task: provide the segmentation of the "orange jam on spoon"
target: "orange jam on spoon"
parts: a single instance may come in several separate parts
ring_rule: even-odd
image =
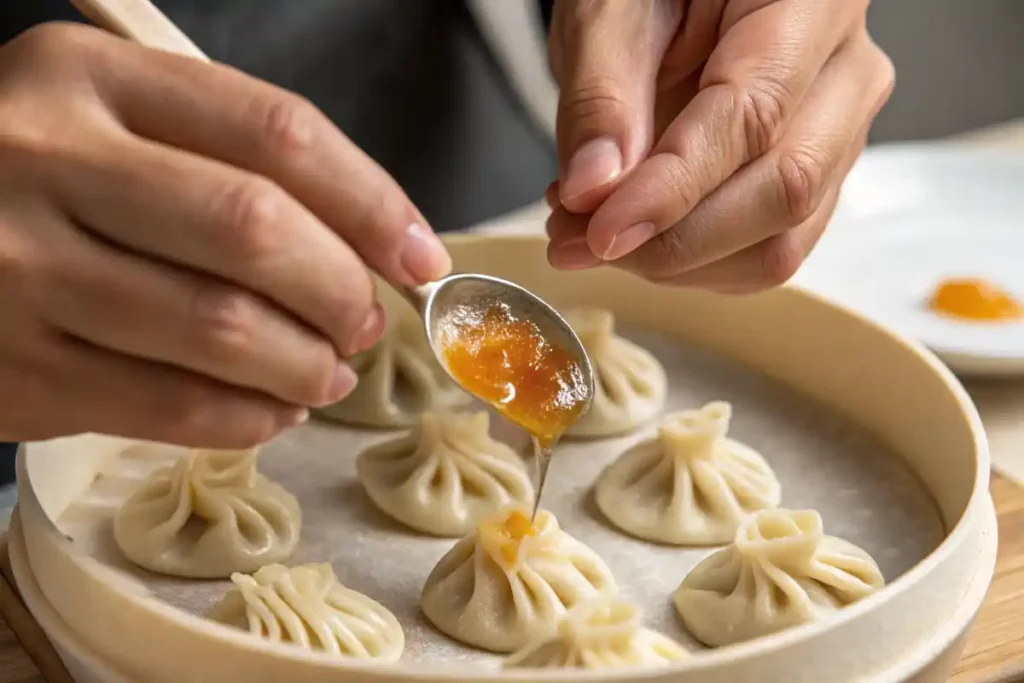
[[[496,304],[479,313],[469,313],[462,319],[453,321],[451,330],[446,330],[443,357],[450,372],[464,388],[499,411],[503,415],[529,432],[543,449],[549,449],[584,410],[588,393],[583,367],[569,351],[546,340],[534,322],[513,317],[507,306]]]

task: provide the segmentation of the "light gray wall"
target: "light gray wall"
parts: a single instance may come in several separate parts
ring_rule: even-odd
[[[874,38],[889,54],[896,66],[897,84],[889,103],[879,116],[872,131],[871,142],[916,139],[947,135],[1014,118],[1024,117],[1024,0],[874,0],[869,11],[869,28]]]

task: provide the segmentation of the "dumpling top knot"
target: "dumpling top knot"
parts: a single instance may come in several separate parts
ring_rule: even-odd
[[[481,545],[496,564],[503,567],[511,567],[517,565],[528,549],[541,548],[549,535],[559,530],[558,524],[553,515],[545,510],[538,510],[536,517],[532,521],[528,510],[518,506],[511,506],[480,521],[477,526],[477,534]]]
[[[632,668],[662,666],[685,658],[688,654],[682,647],[666,636],[642,627],[640,611],[632,604],[616,596],[601,596],[578,604],[566,613],[551,632],[536,634],[529,644],[507,658],[503,665],[504,669],[523,668],[599,669]]]
[[[741,555],[754,558],[762,558],[777,566],[785,568],[803,566],[813,558],[824,535],[822,517],[814,510],[791,511],[779,509],[769,509],[750,516],[739,526],[733,543]]]
[[[569,612],[558,625],[558,635],[565,640],[586,648],[616,648],[625,640],[629,639],[640,627],[640,612],[635,605],[620,598],[592,600],[579,605]]]
[[[681,411],[667,415],[659,426],[659,435],[663,448],[677,457],[710,459],[715,456],[715,449],[727,436],[732,415],[731,405],[723,400],[709,403],[698,409]]]

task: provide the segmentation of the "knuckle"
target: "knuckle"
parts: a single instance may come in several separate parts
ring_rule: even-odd
[[[204,383],[186,381],[178,384],[174,390],[165,394],[161,413],[165,431],[181,438],[196,438],[211,430],[216,423],[216,419],[211,419],[216,401],[213,389]]]
[[[821,203],[826,179],[825,164],[814,155],[805,151],[791,151],[781,155],[777,165],[777,173],[783,199],[787,227],[795,227],[810,218]]]
[[[787,113],[785,103],[786,98],[783,88],[769,84],[742,88],[739,97],[745,135],[746,157],[748,161],[761,156],[771,149],[778,141],[782,133]]]
[[[882,100],[888,99],[894,88],[896,83],[896,71],[894,63],[887,53],[882,50],[879,46],[873,44],[873,50],[877,66],[877,78],[882,87]]]
[[[230,252],[248,259],[259,259],[275,254],[280,246],[280,221],[287,198],[282,190],[271,181],[258,177],[251,177],[237,185],[222,195],[218,231]]]
[[[213,359],[225,362],[235,362],[248,353],[256,336],[255,322],[256,304],[250,296],[238,290],[217,286],[207,286],[198,289],[194,302],[193,314],[200,352]]]
[[[23,51],[37,59],[58,59],[65,55],[73,54],[80,59],[84,52],[94,50],[97,44],[97,31],[81,25],[63,22],[48,22],[31,27],[22,33],[7,45],[11,53]]]
[[[677,201],[672,208],[675,220],[680,220],[688,214],[695,208],[702,198],[699,184],[691,164],[678,154],[673,152],[665,152],[657,155],[650,160],[658,162],[658,174],[666,183],[669,196],[675,196]]]
[[[290,94],[279,94],[268,99],[257,106],[262,122],[261,138],[270,148],[269,153],[295,156],[315,147],[316,132],[322,117],[318,109],[309,101],[299,96]]]
[[[699,263],[702,257],[704,239],[699,226],[677,225],[654,237],[637,252],[644,254],[643,274],[649,279],[661,279],[670,278],[693,268]]]
[[[310,355],[311,361],[299,384],[296,388],[302,399],[302,405],[318,405],[323,403],[325,398],[332,399],[331,395],[337,361],[335,352],[328,343],[318,344],[316,352]]]
[[[233,439],[239,448],[250,448],[262,445],[269,441],[280,432],[281,428],[274,416],[269,410],[253,408],[238,427]]]
[[[793,277],[801,265],[805,256],[797,240],[791,238],[790,234],[785,233],[769,239],[762,243],[760,284],[765,288],[783,285]]]
[[[610,117],[626,117],[627,107],[618,84],[610,78],[595,78],[589,82],[563,91],[562,99],[560,103],[562,117],[571,119],[576,126],[585,129],[590,125],[596,126]]]

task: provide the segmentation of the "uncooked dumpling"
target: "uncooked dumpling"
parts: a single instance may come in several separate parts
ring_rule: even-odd
[[[876,563],[865,551],[841,539],[824,535],[821,516],[816,512],[775,509],[758,512],[745,520],[737,532],[733,544],[707,557],[687,575],[674,595],[676,609],[691,633],[708,646],[721,646],[753,639],[824,617],[875,592],[884,585],[884,579]]]
[[[538,634],[552,629],[567,610],[584,601],[604,595],[616,595],[617,588],[609,568],[592,550],[560,529],[553,515],[541,509],[531,525],[529,509],[514,507],[480,521],[475,532],[459,541],[438,563],[428,577],[421,593],[421,606],[425,616],[442,632],[461,642],[495,652],[513,652]]]
[[[711,402],[697,410],[680,411],[663,417],[656,437],[633,446],[603,471],[596,485],[596,502],[609,521],[626,532],[647,540],[676,545],[703,545],[729,543],[741,522],[750,512],[778,506],[781,498],[781,487],[774,473],[759,453],[727,436],[732,408],[727,402]]]
[[[353,658],[397,661],[404,650],[404,632],[394,615],[374,600],[340,584],[330,564],[312,564],[289,568],[279,565],[268,565],[252,575],[234,574],[231,579],[235,585],[220,603],[213,608],[207,616],[211,619],[243,630],[272,642],[292,643],[307,649]]]
[[[503,664],[503,668],[586,669],[641,668],[661,666],[684,658],[689,655],[681,646],[666,636],[641,626],[639,610],[632,604],[621,599],[604,597],[578,604],[560,620],[553,634],[536,636],[528,645],[509,656]]]
[[[153,472],[125,502],[113,520],[115,540],[128,559],[142,567],[158,573],[191,578],[226,578],[235,572],[252,572],[267,564],[283,561],[292,553],[300,538],[301,512],[296,497],[257,472],[257,453],[255,449],[242,450],[191,450],[170,465]]]
[[[469,533],[478,519],[501,510],[511,503],[530,506],[534,499],[533,485],[521,457],[509,446],[489,436],[489,414],[481,412],[427,412],[420,415],[418,427],[405,437],[370,447],[358,457],[356,465],[358,477],[369,496],[382,511],[409,527],[428,534],[459,537]]]
[[[665,405],[667,380],[663,367],[648,351],[614,333],[615,322],[612,313],[604,309],[582,308],[567,311],[563,316],[579,337],[591,362],[595,380],[595,392],[590,409],[566,433],[566,437],[606,437],[627,433],[656,416]]]
[[[347,360],[360,379],[354,390],[342,401],[313,411],[320,417],[347,424],[378,428],[394,428],[414,426],[420,412],[468,405],[472,398],[451,381],[434,356],[421,326],[396,321],[375,346]]]

